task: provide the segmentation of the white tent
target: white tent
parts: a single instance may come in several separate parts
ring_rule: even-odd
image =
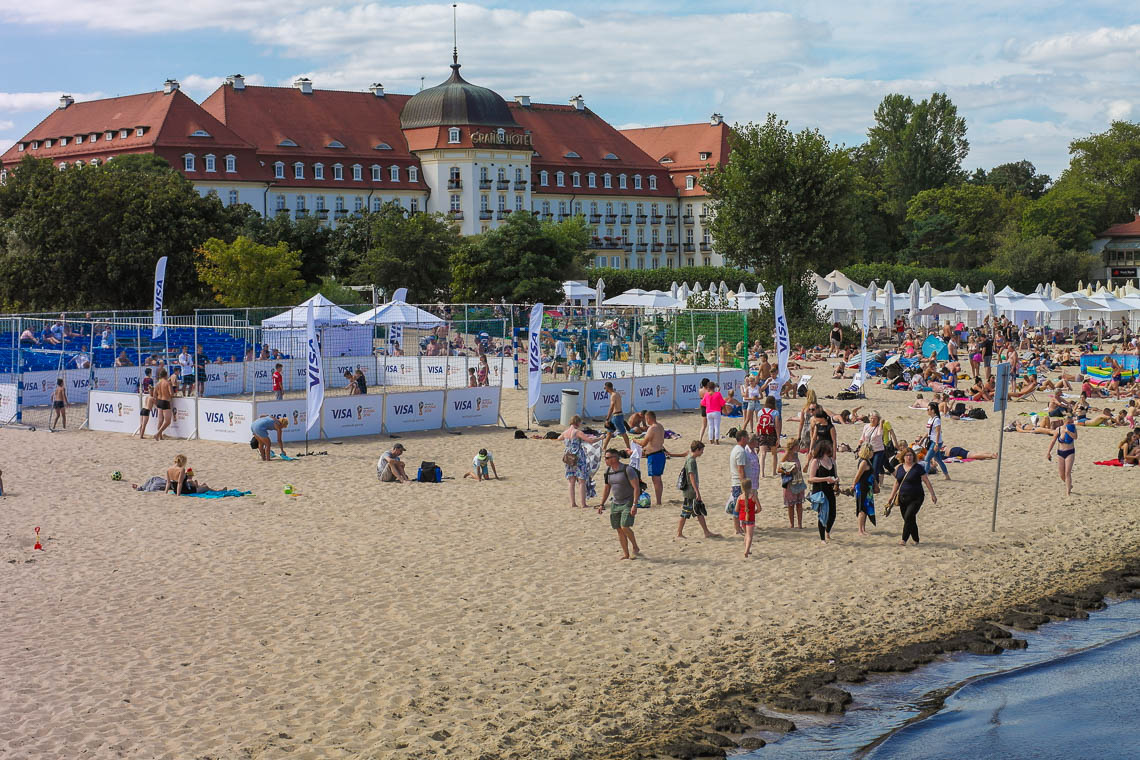
[[[353,313],[334,304],[319,293],[304,302],[286,311],[262,321],[262,343],[288,356],[299,357],[305,354],[308,306],[312,303],[314,322],[320,334],[320,340],[323,356],[367,356],[372,354],[372,332],[370,328],[350,323]]]
[[[1111,313],[1117,313],[1131,311],[1134,307],[1128,303],[1121,300],[1106,292],[1099,292],[1088,299],[1100,305],[1100,311],[1105,311]]]
[[[957,312],[965,313],[970,312],[977,312],[988,313],[989,307],[987,299],[962,291],[954,290],[931,296],[929,304],[936,304],[950,308]]]
[[[562,285],[565,300],[571,303],[583,304],[594,300],[596,296],[596,291],[584,283],[576,281],[565,281]]]
[[[834,313],[839,312],[861,311],[863,307],[865,297],[865,293],[861,293],[857,292],[853,289],[849,288],[830,295],[821,301],[820,305],[824,308]]]
[[[439,317],[402,301],[392,301],[361,314],[353,316],[351,321],[365,326],[400,324],[410,327],[419,328],[431,328],[446,322]]]
[[[767,304],[763,292],[755,293],[750,293],[742,288],[729,298],[730,305],[739,310],[763,309]]]
[[[618,306],[673,309],[684,308],[685,302],[659,290],[647,291],[639,289],[632,289],[603,302],[607,306]]]
[[[840,290],[845,290],[849,289],[859,294],[865,293],[867,288],[859,285],[838,270],[834,270],[824,277],[825,280],[835,283]]]

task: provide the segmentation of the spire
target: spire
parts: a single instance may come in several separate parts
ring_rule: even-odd
[[[453,2],[453,61],[452,68],[458,70],[459,66],[458,62],[457,47],[457,4]]]

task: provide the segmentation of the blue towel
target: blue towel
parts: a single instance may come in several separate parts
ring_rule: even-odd
[[[183,494],[189,496],[210,499],[217,499],[227,497],[239,497],[252,494],[252,491],[242,491],[234,489],[217,490],[191,494]]]

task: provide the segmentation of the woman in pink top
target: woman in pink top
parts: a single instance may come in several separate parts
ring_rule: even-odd
[[[711,382],[701,404],[705,407],[706,413],[710,442],[719,446],[721,413],[725,405],[725,400],[716,384]]]

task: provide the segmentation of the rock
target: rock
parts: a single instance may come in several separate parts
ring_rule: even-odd
[[[445,729],[441,729],[429,735],[429,739],[430,738],[436,741],[443,741],[451,736],[450,732]]]
[[[871,672],[909,672],[914,670],[918,666],[915,662],[896,655],[884,655],[874,659],[867,664],[867,670]]]
[[[794,722],[788,719],[757,712],[752,717],[752,721],[757,729],[781,733],[786,733],[797,730]]]
[[[1085,620],[1089,617],[1087,612],[1072,607],[1050,602],[1044,602],[1036,606],[1039,612],[1053,618]]]
[[[827,714],[831,714],[843,712],[843,705],[840,703],[818,700],[809,697],[786,694],[776,694],[768,696],[767,704],[775,709],[791,712],[805,712]]]
[[[737,743],[730,739],[718,733],[698,731],[694,733],[692,737],[694,741],[704,741],[711,745],[719,747],[736,747]]]
[[[810,692],[810,697],[820,701],[829,702],[844,706],[850,703],[852,699],[851,694],[839,688],[828,686],[822,686],[814,689]]]
[[[865,669],[851,666],[847,666],[837,670],[837,680],[847,683],[861,683],[866,680],[867,672]]]
[[[1027,641],[1023,639],[1011,638],[1001,641],[1002,646],[1008,649],[1027,649]]]
[[[981,655],[996,655],[1004,651],[1003,647],[992,641],[985,639],[973,639],[969,641],[967,649],[970,653]]]
[[[1025,630],[1036,630],[1039,626],[1051,621],[1048,616],[1038,613],[1029,612],[1009,611],[1000,619],[1002,624]]]
[[[745,749],[758,749],[763,747],[767,744],[764,740],[758,737],[746,737],[741,740],[740,746]]]
[[[741,734],[747,732],[752,727],[745,723],[740,715],[735,713],[724,713],[714,717],[712,724],[714,731],[736,734]]]
[[[1012,634],[1004,628],[989,622],[982,622],[973,631],[982,636],[992,639],[1007,639],[1012,638]]]
[[[674,740],[662,746],[660,753],[683,760],[690,760],[707,757],[722,758],[726,757],[726,751],[722,748],[702,743],[685,740]]]

